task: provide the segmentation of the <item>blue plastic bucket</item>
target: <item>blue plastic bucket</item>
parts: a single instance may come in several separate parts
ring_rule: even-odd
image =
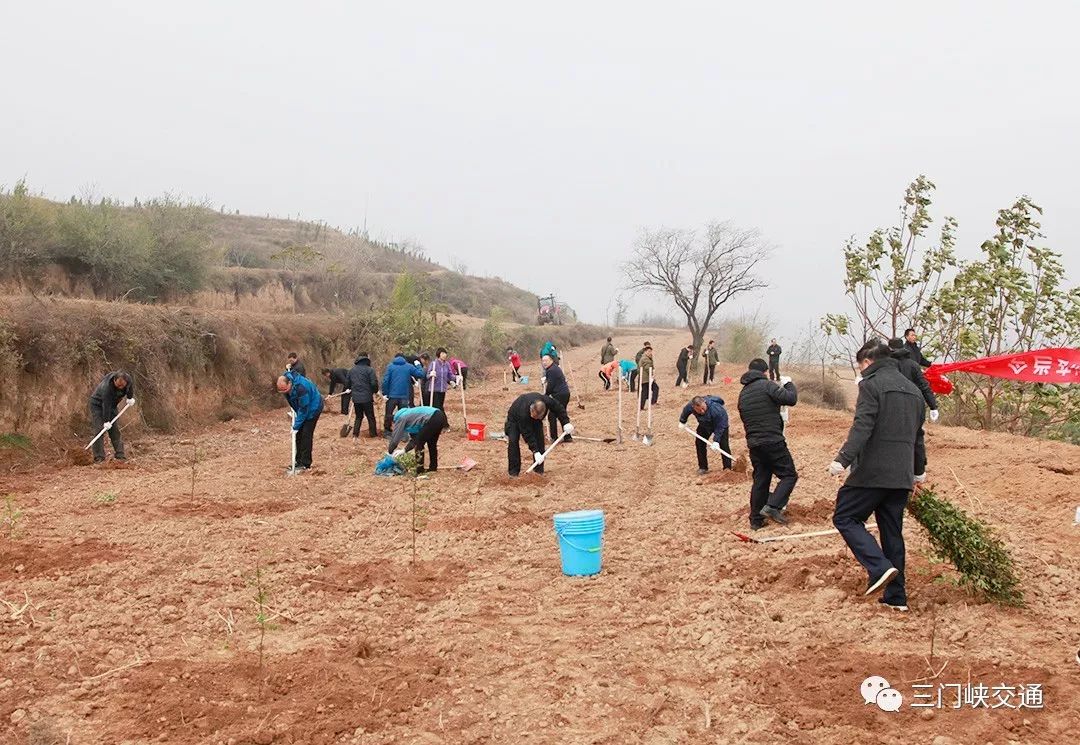
[[[605,524],[603,512],[599,510],[582,510],[573,512],[562,513],[554,515],[554,526],[559,545],[563,574],[570,576],[586,576],[598,574],[601,570],[602,541]]]

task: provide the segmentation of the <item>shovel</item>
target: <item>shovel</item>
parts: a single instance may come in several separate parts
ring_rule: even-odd
[[[836,534],[840,532],[835,529],[795,534],[779,535],[763,537],[757,537],[736,532],[732,532],[738,539],[744,542],[762,543],[822,536]],[[872,530],[877,528],[876,524],[871,524],[866,526],[866,530]]]
[[[459,464],[456,468],[466,473],[478,465],[477,461],[467,457],[465,457],[460,465]]]
[[[622,394],[623,382],[620,376],[618,383],[618,388],[617,403],[618,407],[617,416],[617,443],[621,445],[623,440],[622,411]]]
[[[324,398],[325,399],[333,398],[345,395],[351,393],[351,389],[347,389],[338,393],[331,394],[327,394]]]
[[[125,404],[124,408],[120,410],[117,414],[109,423],[109,428],[103,426],[99,433],[84,447],[84,451],[90,449],[105,433],[116,422],[131,405],[132,404]]]
[[[296,461],[297,455],[297,431],[291,427],[292,454],[291,467],[286,471],[287,475],[292,476],[297,473]],[[292,421],[295,422],[295,413],[290,412]]]
[[[543,454],[545,462],[548,456],[563,439],[566,435],[564,432],[554,441],[552,443]],[[535,462],[527,469],[526,473],[531,473],[535,469],[538,464]]]
[[[701,436],[694,431],[683,425],[682,429],[701,441],[711,448],[714,443]],[[722,449],[717,450],[723,455],[734,461],[735,457]]]
[[[573,390],[577,408],[581,410],[585,410],[585,406],[581,403],[577,388],[576,381],[572,366],[567,359],[567,367],[570,374],[571,383]]]
[[[575,436],[574,441],[579,441],[577,440],[588,442],[606,443],[607,444],[612,443],[617,441],[617,438],[613,437],[607,438],[595,438]]]
[[[502,390],[505,391],[509,391],[507,379],[507,374],[505,370],[503,370],[503,386]]]
[[[643,445],[650,446],[653,444],[653,435],[651,423],[651,414],[652,406],[651,399],[652,395],[651,391],[652,383],[652,370],[650,369],[648,388],[647,430],[645,435],[641,441]]]

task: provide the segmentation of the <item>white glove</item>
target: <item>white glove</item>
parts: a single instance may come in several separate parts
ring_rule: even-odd
[[[464,376],[459,373],[456,377],[458,384],[461,384],[463,381],[463,377]]]
[[[854,381],[856,385],[860,384],[864,378],[860,375],[862,374],[857,374]]]
[[[429,372],[427,377],[431,379],[432,379],[436,378],[437,374],[434,370],[430,372]]]
[[[544,463],[545,457],[541,452],[535,452],[534,455],[534,463],[538,465]]]
[[[830,476],[839,476],[845,471],[845,467],[837,461],[832,461],[829,465],[827,470]]]
[[[546,377],[542,377],[540,380],[541,387],[546,387]]]
[[[781,417],[783,422],[787,423],[789,420],[789,414],[788,407],[784,406],[786,407],[781,407],[780,412]]]
[[[563,433],[566,435],[572,435],[575,429],[572,423],[567,423],[563,428]]]
[[[688,425],[684,422],[679,422],[679,427],[680,429],[689,431],[689,429]]]
[[[103,425],[103,429],[107,431],[111,430],[112,426],[113,426],[111,422],[105,422]]]
[[[127,401],[127,405],[130,406],[135,406],[136,402],[134,398],[128,398]]]
[[[395,459],[400,457],[406,453],[404,452],[406,452],[404,448],[398,448],[398,449],[394,451],[392,455]]]
[[[779,385],[783,387],[787,384],[792,382],[792,379],[788,376],[780,376],[779,381]]]
[[[720,452],[721,450],[720,444],[716,442],[712,442],[710,445],[711,450],[716,452]]]
[[[925,472],[922,474],[916,474],[914,477],[914,483],[922,483],[926,481],[926,476]]]
[[[938,409],[931,409],[929,416],[931,422],[937,422],[940,415]]]

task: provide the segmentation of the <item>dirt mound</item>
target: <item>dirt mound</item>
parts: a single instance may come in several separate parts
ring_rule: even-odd
[[[327,590],[347,593],[388,591],[401,596],[429,601],[440,599],[451,593],[464,579],[467,573],[467,567],[459,562],[441,560],[433,561],[419,561],[414,564],[401,564],[386,560],[350,564],[331,562],[305,579],[313,590]]]
[[[188,499],[159,507],[161,514],[184,517],[200,517],[210,519],[228,519],[241,517],[247,515],[276,515],[301,507],[299,502],[279,499],[255,502],[212,500],[193,501]]]
[[[114,545],[93,539],[72,543],[52,541],[38,545],[27,541],[5,541],[0,546],[0,580],[22,579],[46,575],[59,574],[81,569],[89,565],[119,560],[126,554]]]

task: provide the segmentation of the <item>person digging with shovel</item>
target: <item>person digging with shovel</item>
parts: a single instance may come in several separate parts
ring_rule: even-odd
[[[645,410],[651,392],[651,406],[657,406],[660,388],[655,378],[655,370],[652,346],[647,346],[642,350],[642,354],[638,363],[637,375],[640,393],[639,402],[641,411]]]
[[[784,421],[781,411],[781,406],[794,406],[797,402],[797,389],[788,377],[783,377],[778,384],[767,379],[768,364],[762,359],[756,358],[749,363],[749,369],[741,378],[742,389],[738,401],[738,408],[745,432],[753,476],[750,498],[750,526],[754,530],[764,527],[766,517],[785,525],[788,519],[782,514],[799,477],[784,436]],[[775,490],[769,494],[773,476],[779,478]]]
[[[551,413],[562,425],[564,436],[572,435],[574,429],[564,406],[554,398],[535,392],[520,395],[510,406],[504,428],[507,441],[508,455],[508,473],[510,477],[519,477],[521,469],[521,459],[520,440],[524,439],[533,454],[534,470],[543,475],[545,457],[544,420]]]
[[[688,429],[687,422],[691,413],[695,415],[698,423],[696,431],[699,436],[707,439],[712,435],[713,441],[708,447],[702,439],[695,439],[699,475],[707,474],[709,470],[707,453],[709,449],[721,454],[724,471],[732,469],[732,461],[728,454],[730,450],[729,437],[729,418],[722,398],[715,396],[695,396],[684,408],[680,416],[679,425],[681,429]]]
[[[571,392],[564,373],[559,365],[555,364],[555,360],[550,356],[545,355],[540,361],[545,371],[545,395],[550,397],[559,402],[564,410],[568,407],[571,396]],[[554,411],[549,411],[548,419],[551,439],[554,440],[558,437],[557,424],[558,419]],[[564,442],[572,442],[571,437],[564,432]]]
[[[355,418],[352,429],[352,437],[359,437],[364,418],[368,419],[369,435],[372,439],[378,436],[374,406],[374,397],[379,391],[379,381],[367,354],[361,352],[356,359],[354,366],[348,373],[349,385],[354,406]],[[348,423],[341,429],[341,437],[347,436],[348,431]]]
[[[349,390],[349,369],[345,368],[323,368],[319,371],[323,377],[329,384],[328,397],[333,397],[339,387],[344,394],[339,393],[341,414],[347,416],[349,413],[349,408],[351,400],[348,394]]]
[[[438,441],[443,431],[449,428],[448,420],[444,411],[430,406],[399,409],[393,416],[393,428],[390,434],[387,451],[395,457],[414,450],[418,453],[418,473],[438,470]],[[406,435],[410,435],[410,442],[402,449],[398,449]],[[425,450],[429,457],[425,469]]]
[[[96,434],[107,430],[116,461],[125,461],[126,457],[120,427],[114,421],[117,417],[117,407],[120,400],[126,397],[128,406],[135,406],[133,379],[130,374],[122,371],[115,371],[107,374],[93,391],[89,399],[91,426]],[[95,463],[104,462],[106,458],[103,438],[99,436],[92,445],[93,459]]]
[[[323,399],[315,384],[304,376],[290,370],[277,379],[277,390],[285,396],[286,401],[294,412],[292,428],[296,439],[296,454],[295,463],[285,470],[309,470],[312,465],[314,432],[323,407]]]

